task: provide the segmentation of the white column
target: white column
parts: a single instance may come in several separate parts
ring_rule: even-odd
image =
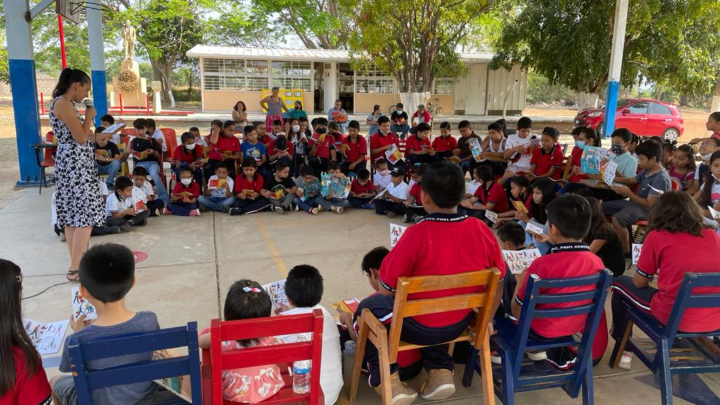
[[[614,28],[607,93],[607,100],[605,112],[605,121],[603,125],[603,136],[609,138],[614,129],[619,89],[624,48],[629,0],[616,0],[616,11],[614,21]]]
[[[100,118],[108,112],[107,94],[106,75],[104,55],[103,33],[102,26],[102,11],[100,11],[102,4],[102,0],[87,0],[87,15],[90,55],[92,84],[94,104],[97,111],[96,121],[96,125],[100,125]]]
[[[338,97],[337,74],[338,76],[337,63],[333,62],[325,62],[324,77],[324,109],[323,111],[327,113],[334,105],[335,99],[336,101]]]

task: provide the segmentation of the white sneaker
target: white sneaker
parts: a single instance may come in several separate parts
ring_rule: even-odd
[[[312,215],[317,215],[319,214],[319,210],[316,206],[315,208],[311,208],[309,212]]]
[[[283,215],[285,211],[282,207],[278,206],[273,208],[274,212],[280,215]]]
[[[631,370],[633,354],[630,352],[624,351],[622,354],[619,364],[619,368],[625,370]]]
[[[333,206],[332,208],[331,206],[331,211],[337,214],[342,214],[344,212],[344,208],[343,207],[339,207]]]
[[[526,350],[526,353],[529,359],[533,361],[542,361],[547,359],[547,355],[545,351],[542,351]]]

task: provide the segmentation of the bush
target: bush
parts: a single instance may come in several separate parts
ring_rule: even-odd
[[[197,88],[192,88],[189,92],[187,87],[183,88],[184,87],[173,87],[173,94],[175,101],[194,101],[201,102],[201,91]]]
[[[528,74],[527,101],[530,104],[544,103],[551,104],[556,104],[563,103],[570,101],[575,104],[579,101],[579,96],[577,92],[561,85],[550,85],[548,79],[543,76],[530,70]]]

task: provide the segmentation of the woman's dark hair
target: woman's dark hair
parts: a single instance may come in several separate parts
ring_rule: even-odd
[[[301,101],[297,100],[296,100],[294,104],[296,105],[299,104],[300,106],[300,110],[302,110],[303,106]]]
[[[674,192],[667,192],[658,197],[650,210],[649,217],[649,231],[666,231],[670,233],[687,233],[696,236],[702,236],[703,220],[697,205],[687,193],[680,191]]]
[[[220,120],[215,119],[217,120],[211,120],[211,127],[214,126],[219,127],[217,128],[222,128],[223,124],[224,123]]]
[[[591,128],[590,128],[585,127],[581,128],[580,133],[584,134],[587,139],[591,141],[589,146],[593,146],[600,147],[602,146],[602,142],[596,131]]]
[[[589,230],[584,240],[586,244],[590,245],[594,239],[595,234],[600,230],[604,230],[607,237],[606,241],[608,244],[615,240],[620,239],[616,232],[608,221],[603,213],[599,200],[593,197],[587,197],[586,200],[588,201],[590,208],[591,221]]]
[[[713,205],[712,200],[712,189],[716,182],[715,178],[714,178],[710,169],[705,174],[703,181],[704,181],[702,189],[698,203],[699,206],[704,208]],[[715,151],[711,156],[708,162],[708,167],[712,166],[713,161],[720,159],[720,151]]]
[[[378,111],[380,110],[381,106],[377,104],[376,103],[373,107],[373,112]]]
[[[696,164],[694,156],[695,155],[690,146],[691,145],[683,144],[676,148],[676,151],[679,151],[685,153],[688,159],[688,165],[687,167],[689,171],[695,171],[696,167]]]
[[[272,313],[272,301],[268,293],[262,288],[260,284],[254,281],[246,279],[242,279],[234,283],[230,288],[226,297],[223,316],[225,321],[241,320],[266,317],[270,317]],[[252,344],[257,344],[257,339],[246,339],[237,341],[241,346],[246,347]]]
[[[541,178],[531,184],[533,190],[537,188],[542,193],[542,202],[538,205],[532,198],[531,207],[532,218],[539,223],[544,224],[547,220],[547,208],[550,202],[551,202],[557,197],[551,180],[545,178]]]
[[[245,112],[246,111],[246,107],[244,102],[242,101],[237,101],[233,108],[236,111],[241,111]],[[238,110],[238,104],[242,104],[242,110]]]
[[[33,375],[41,366],[40,357],[32,342],[25,332],[21,312],[21,303],[22,281],[20,268],[12,262],[0,258],[0,308],[3,308],[0,312],[0,397],[14,389],[16,381],[16,366],[13,356],[13,347],[17,347],[22,353],[25,358],[25,372],[29,375]]]
[[[53,92],[53,98],[58,97],[66,93],[69,88],[75,83],[87,84],[91,83],[91,80],[87,73],[78,69],[66,68],[62,70],[58,82]]]
[[[129,178],[125,176],[121,176],[116,179],[114,184],[115,188],[115,193],[117,198],[120,199],[122,198],[120,194],[124,189],[134,186],[134,185],[133,181]]]

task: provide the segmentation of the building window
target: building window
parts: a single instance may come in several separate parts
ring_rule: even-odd
[[[374,66],[370,66],[367,70],[362,69],[355,72],[357,76],[356,79],[356,93],[396,93],[393,76]]]
[[[236,59],[203,59],[204,90],[242,91],[246,89],[245,70],[245,61]]]
[[[435,78],[434,85],[433,94],[447,94],[452,95],[455,91],[455,79],[451,78]]]
[[[301,90],[304,92],[309,92],[313,91],[312,78],[314,74],[311,62],[287,61],[279,62],[272,62],[272,87],[276,86],[288,90]]]

